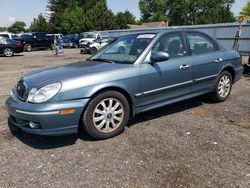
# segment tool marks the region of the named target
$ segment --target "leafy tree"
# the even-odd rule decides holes
[[[0,27],[0,32],[8,30],[7,29],[7,27]]]
[[[250,2],[248,2],[243,8],[241,12],[240,11],[240,15],[247,19],[250,19]]]
[[[116,29],[117,27],[115,20],[115,17],[113,13],[110,9],[108,9],[106,1],[100,1],[96,3],[94,7],[89,10],[86,14],[87,20],[87,26],[88,30],[107,30]]]
[[[62,33],[62,29],[63,30],[61,26],[62,22],[62,16],[65,10],[69,5],[71,0],[48,0],[48,4],[47,8],[51,13],[50,18],[50,22],[52,26],[52,29],[54,33]]]
[[[135,16],[130,12],[126,10],[125,12],[118,12],[116,15],[115,21],[117,26],[117,28],[121,29],[125,29],[129,28],[128,25],[129,24],[134,24],[136,23]]]
[[[46,20],[41,13],[38,17],[39,18],[34,18],[33,22],[31,24],[29,30],[32,32],[44,32],[51,33],[52,31],[51,24],[48,22]]]
[[[167,0],[140,0],[139,2],[139,6],[141,13],[141,21],[143,22],[158,21],[162,21],[167,20],[167,11],[168,9]]]
[[[139,5],[141,12],[141,21],[145,22],[154,21],[163,21],[168,20],[171,25],[178,25],[199,24],[220,23],[231,22],[235,21],[234,14],[230,11],[231,7],[235,0],[140,0]]]
[[[83,8],[78,6],[76,3],[77,2],[72,2],[68,8],[66,8],[62,16],[62,24],[61,22],[62,31],[64,34],[73,33],[79,33],[80,31],[84,31],[87,29],[86,26],[86,19]]]
[[[26,29],[25,30],[26,24],[22,21],[17,21],[11,25],[8,29],[9,32],[14,33],[20,33],[25,31]]]

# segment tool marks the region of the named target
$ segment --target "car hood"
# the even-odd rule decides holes
[[[99,73],[104,72],[112,71],[120,69],[125,68],[132,65],[118,64],[114,64],[101,62],[85,61],[80,61],[74,63],[56,67],[34,71],[24,76],[21,80],[25,82],[28,86],[29,89],[36,87],[38,88],[51,83],[57,82],[61,82],[75,78],[79,77],[83,77]]]

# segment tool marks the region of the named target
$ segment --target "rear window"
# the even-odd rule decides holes
[[[192,54],[192,55],[196,55],[208,53],[213,51],[217,50],[216,44],[210,38],[203,34],[199,33],[188,33],[187,36],[189,43]]]
[[[0,36],[0,44],[6,44],[6,38]]]

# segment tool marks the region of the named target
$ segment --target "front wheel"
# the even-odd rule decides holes
[[[213,101],[218,102],[222,102],[226,100],[229,96],[231,92],[232,88],[232,82],[233,84],[232,75],[227,71],[222,71],[224,72],[220,73],[216,80],[216,84],[214,90],[210,95]]]
[[[90,53],[93,54],[94,54],[98,51],[97,48],[93,47],[91,48],[90,49]]]
[[[105,139],[113,137],[121,133],[124,129],[127,123],[129,118],[130,110],[129,105],[127,100],[121,93],[114,91],[108,91],[98,95],[90,102],[85,111],[82,118],[83,124],[83,129],[91,136],[97,139]]]

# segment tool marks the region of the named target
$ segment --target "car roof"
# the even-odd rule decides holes
[[[211,36],[206,33],[205,32],[196,30],[183,28],[184,29],[174,28],[169,29],[171,28],[167,29],[161,29],[157,30],[159,29],[153,30],[143,30],[145,31],[141,30],[141,32],[139,29],[137,33],[136,31],[133,33],[122,35],[116,38],[131,36],[143,34],[153,34],[158,35],[166,33],[175,32],[185,32],[183,31],[194,32],[199,33],[209,36]]]

